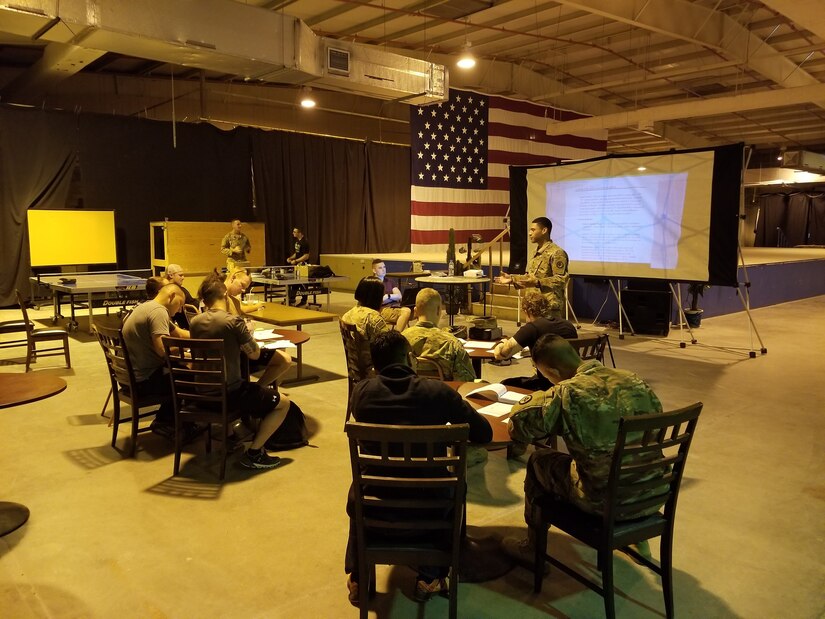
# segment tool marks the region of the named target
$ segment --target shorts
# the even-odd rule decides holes
[[[230,407],[239,409],[243,414],[253,418],[260,419],[266,417],[270,412],[276,408],[280,401],[280,396],[279,391],[260,386],[256,383],[247,382],[243,382],[239,388],[229,393],[228,399]]]

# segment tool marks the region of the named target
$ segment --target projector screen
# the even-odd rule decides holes
[[[116,252],[114,211],[62,210],[44,210],[32,209],[27,212],[31,267],[106,264],[117,264]]]
[[[540,216],[547,216],[553,223],[552,238],[569,252],[571,274],[599,277],[652,279],[668,281],[704,282],[720,286],[737,286],[739,213],[742,197],[743,143],[710,148],[631,155],[613,155],[582,161],[572,161],[550,166],[510,166],[510,271],[522,273],[528,257],[528,229],[532,220]]]
[[[673,281],[707,281],[710,249],[711,199],[715,152],[701,151],[599,159],[527,170],[527,222],[544,215],[552,221],[552,239],[568,252],[571,275],[631,278],[652,278]]]

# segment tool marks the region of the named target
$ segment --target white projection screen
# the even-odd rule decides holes
[[[649,278],[676,281],[707,281],[710,248],[711,196],[715,151],[698,151],[615,158],[607,158],[527,170],[527,222],[544,215],[552,221],[552,239],[567,252],[570,260],[569,269],[572,275],[627,278]]]

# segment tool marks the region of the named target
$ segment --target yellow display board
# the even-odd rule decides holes
[[[44,210],[32,209],[27,212],[31,267],[50,266],[102,264],[117,264],[116,248],[114,211],[64,210]]]

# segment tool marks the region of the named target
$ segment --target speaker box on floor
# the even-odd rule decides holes
[[[635,333],[661,336],[665,336],[669,333],[671,312],[671,292],[640,290],[633,290],[625,289],[621,293],[622,304]]]

